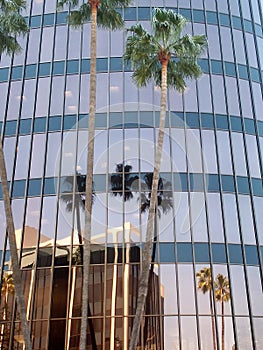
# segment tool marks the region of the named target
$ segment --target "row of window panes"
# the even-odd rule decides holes
[[[234,177],[229,175],[205,174],[205,184],[203,174],[189,174],[189,178],[186,173],[175,173],[173,178],[174,184],[174,191],[179,192],[203,192],[205,189],[209,192],[218,192],[220,189],[220,182],[223,193],[236,193]],[[38,178],[33,179],[29,179],[27,194],[29,196],[40,196],[42,192],[42,179]],[[55,195],[57,192],[57,184],[58,178],[45,178],[43,191],[44,195]],[[237,190],[238,194],[250,194],[249,178],[242,176],[236,176]],[[13,184],[12,198],[24,197],[26,188],[26,180],[15,180]],[[96,192],[106,192],[106,175],[100,174],[95,174],[93,178],[94,184],[94,188]],[[251,183],[253,195],[262,197],[263,193],[262,180],[257,178],[251,178]],[[73,190],[69,188],[64,189],[63,181],[61,181],[60,190],[60,194],[65,192],[69,193]],[[165,190],[172,191],[172,187],[171,183]],[[132,175],[139,177],[139,174],[133,173]],[[142,180],[145,173],[141,173]],[[0,199],[2,199],[2,193],[0,193]],[[167,174],[168,178],[172,174]],[[111,186],[108,191],[112,191]],[[160,176],[166,176],[164,174]]]
[[[156,251],[155,262],[167,263],[171,263],[175,262],[180,263],[189,263],[193,262],[200,263],[207,263],[226,264],[227,262],[227,251],[230,264],[244,264],[242,249],[241,244],[230,244],[212,243],[210,252],[208,243],[171,243],[161,242],[156,244]],[[105,255],[108,263],[114,263],[115,259],[114,247],[110,248],[107,244],[107,255],[102,247],[99,253],[97,246],[94,246],[93,252],[97,252],[91,256],[91,264],[105,264]],[[250,265],[259,265],[260,261],[258,254],[257,246],[253,245],[244,245],[245,264]],[[47,247],[43,248],[38,248],[38,255],[45,258],[38,259],[37,267],[47,267],[52,265],[52,261],[53,247]],[[55,266],[69,265],[69,258],[71,247],[69,246],[66,247],[60,246],[57,257],[62,260],[60,262],[55,260]],[[140,259],[141,246],[136,245],[138,253],[134,254],[132,252],[133,245],[129,246],[130,254],[129,263],[138,263]],[[126,254],[122,246],[119,246],[118,259],[118,263],[122,263],[125,262]],[[30,253],[35,255],[36,250],[32,249],[23,249],[22,254],[22,267],[23,265],[23,256],[27,257]],[[263,258],[263,246],[260,247],[261,257],[261,261]],[[61,252],[65,253],[67,258],[61,259]],[[7,261],[10,255],[7,250],[5,261]],[[2,261],[2,251],[0,251],[0,261]],[[73,247],[74,252],[79,247]],[[75,265],[74,256],[73,258],[72,264]],[[210,253],[212,257],[210,261]]]
[[[204,73],[210,73],[219,75],[223,75],[223,65],[226,76],[237,77],[247,80],[249,79],[249,73],[252,81],[259,82],[261,81],[261,72],[256,68],[245,66],[247,65],[238,64],[236,70],[236,64],[229,62],[223,62],[219,60],[210,60],[211,71],[209,71],[209,61],[206,59],[200,59],[199,63]],[[53,62],[52,75],[76,74],[81,73],[90,73],[90,59],[82,59],[81,62],[79,60],[57,61]],[[108,65],[108,58],[97,58],[97,73],[110,72],[123,72],[123,61],[121,57],[111,57]],[[43,77],[50,76],[52,63],[48,62],[40,63],[38,69],[38,76]],[[30,64],[25,66],[25,73],[24,78],[29,79],[36,78],[37,64]],[[13,66],[11,73],[11,80],[21,80],[23,76],[23,66]],[[0,82],[8,81],[9,77],[9,68],[0,68]],[[124,71],[131,71],[130,67],[125,66]],[[66,72],[65,69],[65,64],[66,66]]]
[[[256,122],[252,119],[246,118],[241,118],[237,116],[217,115],[206,113],[201,114],[189,112],[184,113],[182,112],[171,112],[169,119],[167,114],[165,127],[179,128],[198,129],[208,129],[229,130],[233,132],[243,132],[253,135],[257,135],[256,126],[257,126],[259,136],[263,136],[263,121]],[[72,130],[76,129],[78,124],[78,129],[88,129],[88,115],[80,114],[78,119],[76,115],[56,116],[44,117],[21,119],[19,123],[19,135],[25,135],[31,133],[33,122],[33,132],[36,133],[59,131],[64,130]],[[106,113],[98,113],[96,117],[95,124],[95,129],[121,129],[123,128],[128,129],[141,127],[142,128],[152,128],[159,125],[159,112],[154,113],[150,112],[141,112],[139,121],[137,112],[126,112],[123,119],[123,114],[119,112],[115,112],[109,114],[109,121]],[[4,133],[5,137],[16,135],[18,122],[14,120],[4,122]],[[0,131],[3,127],[3,123],[0,121]]]
[[[232,17],[232,24],[234,29],[242,30],[242,21],[240,17],[235,16],[231,16],[227,14],[220,13],[218,14],[212,11],[205,11],[194,9],[192,10],[183,8],[179,10],[180,15],[181,14],[189,20],[198,23],[205,23],[205,17],[208,24],[220,25],[230,27]],[[42,16],[40,15],[31,16],[30,18],[30,24],[29,22],[31,28],[37,28],[41,26],[53,26],[54,24],[59,25],[67,23],[67,12],[60,12],[56,14],[54,13],[44,14],[42,23]],[[132,7],[124,9],[124,21],[145,21],[150,20],[152,9],[149,7],[143,7],[133,8]],[[244,26],[244,30],[248,32],[253,33],[253,22],[246,19],[243,20]],[[255,24],[255,29],[256,35],[261,37],[263,36],[261,24]],[[170,8],[173,10],[177,12],[174,8]],[[29,21],[27,17],[27,21]]]

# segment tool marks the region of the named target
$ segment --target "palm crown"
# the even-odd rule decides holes
[[[186,87],[186,80],[189,78],[198,78],[202,72],[197,62],[198,58],[206,46],[206,38],[202,35],[192,36],[186,35],[182,36],[182,32],[187,22],[185,18],[179,14],[177,14],[170,10],[156,8],[152,22],[152,33],[147,32],[140,23],[132,27],[128,30],[134,34],[127,38],[126,52],[124,58],[127,62],[131,64],[134,71],[133,78],[138,86],[145,86],[152,78],[157,85],[161,86],[161,74],[162,62],[167,61],[167,86],[174,88],[182,92]]]
[[[89,0],[83,3],[83,0],[60,0],[58,3],[58,8],[61,8],[65,5],[69,5],[74,9],[70,11],[69,19],[69,23],[74,26],[77,27],[90,20],[92,7],[94,5],[97,9],[97,23],[98,27],[107,28],[113,30],[123,27],[124,23],[123,19],[120,13],[115,9],[125,6],[129,5],[130,0]]]
[[[0,54],[5,52],[9,55],[20,52],[21,48],[17,40],[17,36],[24,36],[28,31],[28,27],[26,23],[25,18],[22,16],[21,11],[26,8],[26,1],[22,0],[0,0]]]

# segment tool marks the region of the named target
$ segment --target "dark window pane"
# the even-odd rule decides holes
[[[255,127],[254,120],[252,119],[244,118],[244,120],[245,132],[251,134],[255,135]]]
[[[259,264],[257,248],[258,247],[254,246],[245,245],[245,249],[246,261],[247,264],[256,265],[258,265]]]
[[[211,114],[202,113],[201,116],[201,120],[202,128],[204,128],[213,129],[214,127],[214,116]]]
[[[231,117],[230,118],[231,130],[234,131],[242,132],[242,122],[240,117],[229,116]]]
[[[226,26],[228,26],[229,28],[230,24],[230,19],[228,15],[220,13],[219,16],[220,24]]]
[[[55,17],[56,16],[52,13],[48,14],[45,14],[43,20],[43,25],[46,26],[53,25],[54,23]]]
[[[198,113],[186,113],[186,126],[190,128],[197,128],[201,127],[199,125],[199,117]]]
[[[188,191],[188,185],[187,174],[183,173],[179,173],[181,174],[174,174],[174,190],[177,191],[181,192],[181,191],[185,192]]]
[[[50,70],[51,66],[50,63],[40,63],[39,66],[39,76],[41,77],[45,76],[49,76],[50,74]]]
[[[179,113],[171,112],[171,119],[170,117],[171,121],[171,127],[180,128],[184,128],[184,115],[183,113]]]
[[[69,116],[64,116],[63,125],[63,130],[68,130],[77,128],[76,127],[76,115],[67,115]]]
[[[213,74],[223,74],[223,70],[222,63],[221,61],[211,60],[211,69]]]
[[[51,131],[57,131],[61,130],[61,116],[57,116],[55,117],[50,117],[49,119],[48,126],[48,130]]]
[[[210,261],[209,254],[208,244],[206,243],[196,243],[194,244],[194,248],[195,262],[197,263],[201,262],[205,263]]]
[[[95,192],[101,191],[104,192],[106,191],[106,175],[102,174],[100,175],[96,174],[98,175],[94,175],[93,182],[94,180],[94,188]]]
[[[19,181],[15,181],[13,187],[13,191],[12,193],[13,197],[24,197],[25,193],[25,187],[26,181],[24,180],[17,180]]]
[[[29,182],[28,192],[28,196],[36,196],[41,194],[41,184],[42,180],[40,179],[30,179]]]
[[[121,71],[122,69],[122,58],[117,57],[113,57],[111,58],[110,59],[110,71]]]
[[[12,68],[11,79],[14,80],[20,79],[22,78],[23,68],[22,66],[16,66],[18,67],[14,67]]]
[[[240,29],[240,30],[242,29],[242,25],[241,18],[234,16],[232,16],[232,20],[233,26],[235,29]]]
[[[241,194],[248,194],[250,193],[249,186],[248,178],[247,177],[243,177],[237,176],[237,182],[238,192]]]
[[[225,71],[226,75],[227,75],[231,76],[236,77],[236,70],[235,65],[234,63],[226,62],[225,63]]]
[[[204,17],[204,12],[201,10],[193,10],[193,18],[194,22],[198,22],[203,23],[205,22]]]
[[[106,58],[98,58],[97,61],[97,71],[100,72],[107,72],[108,70],[108,59]]]
[[[253,29],[252,24],[251,22],[245,19],[244,20],[244,27],[245,31],[252,33],[253,33]]]
[[[236,244],[229,244],[228,247],[229,257],[230,263],[237,264],[243,264],[243,259],[242,255],[241,246]]]
[[[65,64],[65,62],[63,61],[59,61],[57,62],[53,62],[53,74],[56,75],[64,74]]]
[[[148,7],[149,8],[145,7],[146,8],[142,7],[139,7],[138,10],[138,20],[149,20],[150,18],[150,8]]]
[[[251,77],[252,81],[259,82],[260,82],[260,77],[258,69],[254,68],[251,67],[250,70]]]
[[[223,244],[212,244],[212,259],[214,263],[226,263],[226,256],[225,245]]]
[[[44,194],[47,195],[56,194],[56,184],[57,186],[56,181],[58,181],[54,178],[45,178],[44,183]]]
[[[244,65],[238,64],[238,69],[239,77],[243,79],[248,79],[248,71],[246,66]]]
[[[215,12],[206,11],[207,23],[210,24],[218,24],[218,20],[217,15]]]
[[[59,24],[65,24],[67,23],[67,19],[68,13],[66,12],[60,12],[58,13],[57,14],[56,23]]]
[[[115,112],[117,113],[112,113],[110,114],[109,125],[110,128],[122,128],[123,124],[122,119],[122,113],[121,113]]]
[[[192,254],[192,247],[190,243],[177,243],[176,248],[177,246],[177,261],[180,262],[191,262],[193,261]]]
[[[32,65],[27,65],[25,69],[25,78],[35,78],[36,74],[36,69],[37,65],[35,64],[30,64]]]
[[[16,134],[17,121],[15,120],[11,121],[7,121],[5,125],[5,135],[8,136]]]
[[[260,179],[252,178],[251,181],[252,181],[253,195],[259,196],[263,196],[263,191],[262,180]]]
[[[191,174],[189,175],[190,183],[190,191],[199,192],[203,192],[204,190],[203,175],[201,174]]]
[[[134,7],[132,8],[125,8],[124,11],[124,19],[127,20],[131,20],[135,21],[136,19],[136,8]]]
[[[154,123],[153,122],[153,113],[151,112],[141,112],[140,117],[140,124],[141,122],[140,126],[143,127],[153,127]],[[171,114],[172,116],[172,111]]]
[[[31,125],[32,119],[24,119],[20,121],[19,128],[19,133],[22,134],[26,134],[30,133],[31,129]]]
[[[163,262],[175,262],[175,247],[173,243],[160,243],[160,247],[159,245],[160,251],[160,261]]]
[[[257,122],[258,124],[258,130],[259,136],[263,136],[263,122],[259,121]]]
[[[46,130],[46,118],[36,118],[34,121],[34,132],[45,132]]]
[[[30,20],[30,27],[32,28],[36,28],[41,26],[41,16],[39,15],[37,16],[32,16]]]
[[[209,69],[208,60],[204,59],[198,59],[198,64],[199,64],[201,68],[204,73],[209,73]]]
[[[227,175],[222,175],[221,179],[222,181],[222,190],[225,192],[235,192],[235,189],[233,176]]]
[[[219,182],[218,175],[212,174],[208,175],[206,175],[206,186],[208,191],[211,192],[218,192],[219,190]]]
[[[96,128],[100,129],[99,128],[103,129],[107,127],[107,114],[105,113],[101,113],[96,115],[95,124],[95,128],[98,129]]]
[[[180,14],[186,18],[191,21],[192,17],[191,14],[191,10],[189,9],[180,9]]]
[[[227,116],[223,115],[216,115],[216,125],[218,129],[221,129],[228,130],[229,126],[228,125],[228,121]]]
[[[81,62],[81,72],[84,73],[89,73],[90,71],[90,60],[88,59],[83,59]]]
[[[75,74],[79,72],[79,61],[77,60],[70,60],[72,61],[68,61],[67,64],[67,73],[71,74]]]
[[[1,68],[0,71],[0,82],[3,82],[8,80],[9,70],[9,68]]]

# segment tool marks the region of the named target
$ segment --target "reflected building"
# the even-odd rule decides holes
[[[263,203],[262,173],[263,169],[263,120],[262,75],[263,55],[262,4],[260,0],[135,0],[130,7],[122,11],[127,28],[138,21],[148,29],[152,9],[157,6],[171,8],[188,18],[187,31],[192,34],[205,34],[210,45],[200,61],[204,74],[198,81],[191,82],[183,95],[169,90],[157,220],[154,235],[150,290],[139,342],[138,349],[211,350],[213,346],[211,314],[208,295],[197,291],[196,273],[205,266],[212,268],[213,276],[222,273],[230,281],[231,299],[225,306],[225,349],[263,349],[263,307],[262,279],[263,229],[262,211]],[[0,118],[18,245],[21,261],[28,316],[32,332],[34,349],[71,350],[78,348],[80,321],[82,272],[81,238],[84,227],[83,203],[88,130],[89,44],[90,23],[86,23],[81,31],[70,27],[66,23],[67,11],[56,12],[56,0],[27,0],[30,31],[21,41],[24,51],[12,58],[0,57]],[[146,229],[150,174],[153,170],[155,144],[159,119],[160,90],[153,84],[138,90],[131,80],[131,71],[122,62],[126,31],[109,32],[99,29],[97,53],[97,103],[94,174],[94,197],[92,223],[92,254],[89,313],[89,349],[127,349],[136,303],[136,296]],[[6,306],[2,292],[1,303],[0,348],[23,349],[23,342],[13,294],[8,293]],[[0,204],[0,251],[2,275],[7,275],[11,269],[2,198]],[[217,345],[217,350],[221,349],[221,305],[212,299]]]

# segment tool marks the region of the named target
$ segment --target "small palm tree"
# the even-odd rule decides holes
[[[130,350],[135,350],[138,339],[148,286],[149,268],[151,260],[152,237],[157,199],[158,185],[163,143],[166,112],[167,92],[168,87],[174,88],[181,92],[186,88],[186,79],[198,78],[201,74],[201,69],[197,63],[197,59],[205,48],[206,40],[203,35],[196,36],[182,35],[182,31],[186,24],[187,20],[180,15],[175,13],[171,10],[160,9],[156,8],[152,20],[152,33],[147,32],[140,24],[133,26],[129,30],[132,34],[127,40],[126,51],[124,57],[127,63],[131,63],[134,72],[132,76],[135,82],[138,86],[146,86],[149,81],[152,80],[161,87],[161,98],[160,121],[157,150],[156,151],[151,195],[148,219],[146,233],[146,241],[139,287],[136,315],[133,324],[133,328],[130,343]]]
[[[26,350],[31,350],[32,348],[30,334],[26,314],[26,309],[22,285],[21,273],[18,258],[14,224],[11,207],[7,178],[6,168],[2,144],[2,139],[0,142],[0,173],[6,219],[6,223],[9,240],[10,251],[12,266],[16,298],[21,321],[22,328],[25,345]],[[23,36],[27,33],[28,29],[26,22],[21,13],[26,7],[26,1],[22,0],[15,0],[11,1],[7,0],[0,0],[0,55],[6,53],[9,55],[20,52],[21,48],[17,40],[17,36]]]
[[[215,300],[221,303],[221,311],[222,323],[221,344],[221,350],[225,350],[225,335],[224,314],[224,304],[225,302],[229,302],[231,297],[230,290],[229,282],[227,278],[221,274],[216,275],[215,284]]]
[[[76,27],[82,26],[87,20],[91,20],[90,55],[90,72],[89,107],[89,124],[88,145],[86,190],[85,213],[84,246],[84,270],[82,296],[82,314],[81,323],[80,346],[80,350],[86,350],[86,344],[88,299],[89,268],[90,264],[91,238],[91,224],[92,202],[92,181],[93,173],[94,151],[95,120],[96,104],[96,58],[97,36],[97,26],[114,30],[124,27],[124,22],[121,16],[117,10],[117,7],[121,7],[129,5],[132,0],[88,0],[83,2],[82,0],[61,0],[57,3],[59,8],[68,5],[73,9],[69,16],[69,23]]]
[[[212,294],[213,288],[213,283],[211,270],[212,269],[203,267],[197,274],[196,272],[196,277],[198,278],[198,282],[197,287],[203,294],[209,293],[210,310],[211,316],[212,325],[213,343],[213,349],[216,350],[216,343],[215,322],[214,316],[213,299],[213,292]]]

